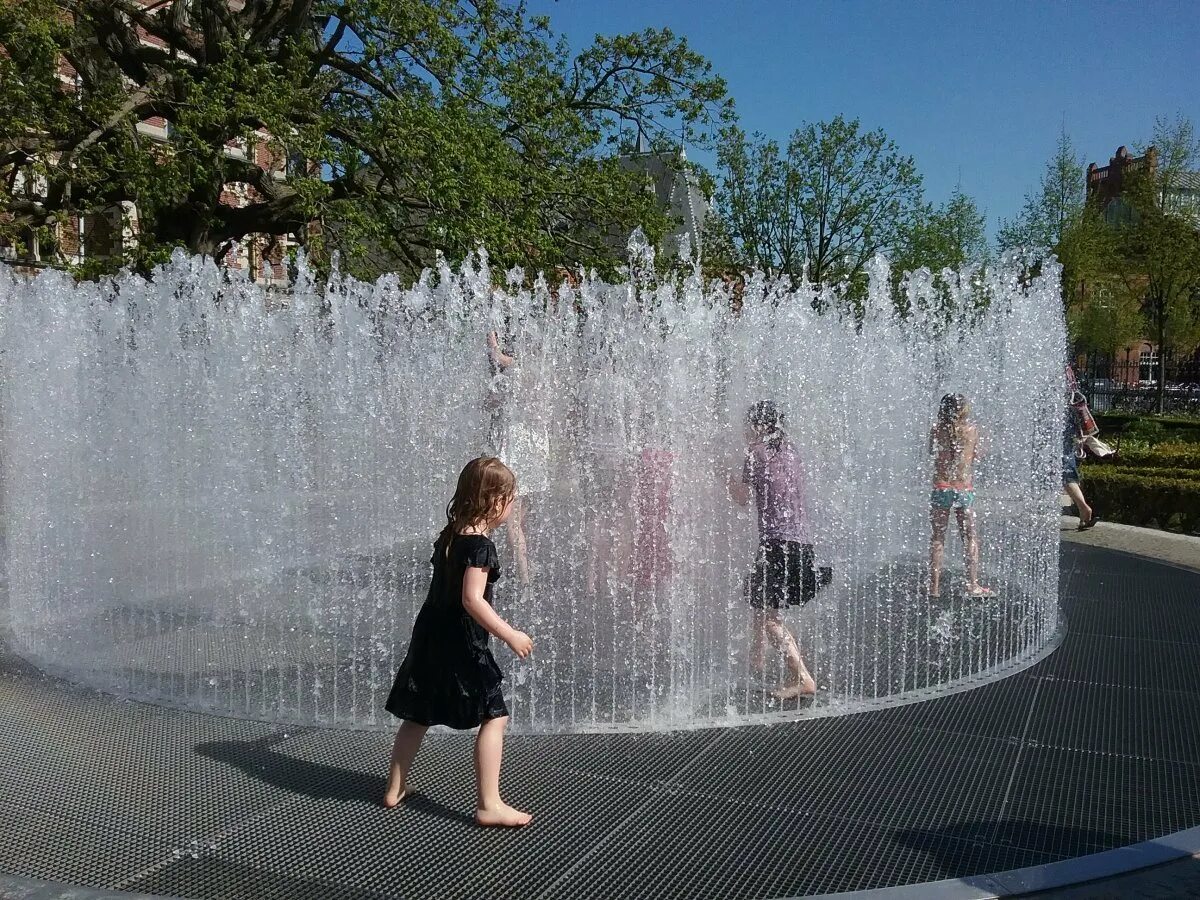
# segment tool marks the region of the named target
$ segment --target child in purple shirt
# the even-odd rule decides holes
[[[764,664],[764,646],[767,638],[785,654],[790,678],[775,694],[780,700],[815,694],[816,685],[801,656],[796,640],[784,623],[781,610],[787,606],[807,603],[817,593],[818,580],[805,502],[803,475],[795,449],[783,431],[784,416],[773,401],[758,401],[747,412],[745,434],[748,446],[740,484],[731,479],[730,487],[736,501],[745,506],[752,489],[757,507],[759,546],[753,570],[746,580],[745,593],[754,615],[751,667],[761,674]],[[824,569],[820,572],[820,584],[828,583],[833,573]]]

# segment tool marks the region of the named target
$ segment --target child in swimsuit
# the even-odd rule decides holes
[[[973,467],[979,453],[979,434],[977,426],[968,421],[969,404],[962,394],[947,394],[941,400],[937,422],[929,433],[929,453],[935,457],[934,482],[930,500],[932,535],[931,541],[929,591],[936,597],[939,593],[946,532],[951,512],[955,512],[963,546],[967,578],[967,592],[969,596],[992,596],[994,592],[978,583],[979,547],[975,523],[973,477]]]

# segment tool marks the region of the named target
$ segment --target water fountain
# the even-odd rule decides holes
[[[750,402],[770,396],[782,406],[807,472],[819,559],[835,576],[815,602],[787,613],[821,689],[814,710],[833,713],[945,689],[1016,666],[1040,652],[1057,633],[1058,471],[1064,329],[1054,268],[1030,278],[1016,259],[985,272],[908,275],[901,288],[908,312],[896,314],[885,262],[874,263],[869,292],[853,302],[837,289],[751,276],[738,298],[690,273],[658,280],[641,257],[623,284],[587,279],[557,291],[516,271],[500,277],[480,254],[456,272],[443,265],[409,288],[388,277],[371,286],[338,276],[319,286],[303,269],[287,294],[268,293],[205,262],[178,256],[149,280],[127,275],[95,285],[47,272],[30,284],[0,271],[2,478],[14,644],[43,668],[124,696],[267,720],[361,727],[388,725],[382,705],[427,585],[429,549],[460,466],[505,431],[545,448],[527,523],[532,582],[516,585],[504,532],[496,536],[507,571],[496,605],[538,642],[534,657],[522,663],[500,649],[516,728],[538,731],[671,728],[789,715],[747,670],[748,618],[741,585],[754,551],[754,519],[730,502],[726,480],[742,466],[741,418]],[[983,569],[997,597],[969,599],[952,573],[938,598],[923,590],[929,531],[928,427],[944,391],[964,392],[987,442],[978,473]],[[484,335],[493,328],[519,363],[501,374],[489,367]],[[952,535],[946,557],[953,569],[959,549]]]

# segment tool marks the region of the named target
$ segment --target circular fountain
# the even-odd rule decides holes
[[[522,662],[498,647],[516,727],[534,731],[675,728],[792,714],[769,693],[780,665],[760,679],[748,669],[749,617],[742,585],[755,551],[755,520],[729,497],[746,449],[741,424],[749,403],[769,397],[781,406],[804,467],[818,560],[834,577],[814,602],[786,613],[819,686],[816,708],[832,712],[948,689],[1009,670],[1038,655],[1056,636],[1059,468],[1064,332],[1056,269],[1031,277],[1016,259],[985,272],[908,275],[900,284],[900,315],[885,262],[872,266],[869,290],[853,293],[754,275],[736,295],[691,273],[657,279],[642,247],[624,284],[585,279],[555,290],[518,272],[496,275],[482,254],[455,272],[444,265],[408,288],[387,277],[370,286],[337,276],[319,286],[303,271],[286,294],[268,293],[205,262],[178,256],[148,280],[129,275],[94,285],[49,272],[30,283],[0,271],[2,481],[14,643],[43,668],[125,696],[258,719],[357,727],[387,725],[382,705],[428,583],[430,549],[462,463],[501,443],[526,491],[524,530],[530,582],[514,579],[514,535],[494,534],[506,570],[496,606],[537,641],[534,656]],[[931,467],[926,438],[941,394],[965,393],[985,441],[976,476],[983,573],[996,597],[965,597],[956,537],[947,542],[948,574],[938,597],[926,591]],[[516,363],[499,368],[486,352],[490,329]]]

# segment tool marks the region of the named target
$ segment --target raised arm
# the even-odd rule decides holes
[[[506,354],[500,349],[496,331],[490,331],[487,336],[487,342],[489,354],[498,367],[505,369],[510,367],[514,361],[514,357]]]
[[[532,650],[532,641],[528,635],[510,626],[494,609],[484,596],[487,583],[488,569],[470,566],[464,572],[462,592],[462,604],[467,613],[482,627],[491,634],[508,645],[518,657],[525,658]]]

